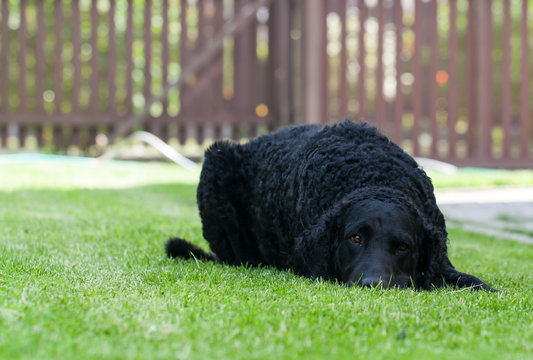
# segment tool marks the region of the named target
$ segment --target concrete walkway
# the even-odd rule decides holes
[[[533,244],[533,187],[496,187],[481,189],[453,189],[436,191],[436,196],[439,207],[444,214],[449,227],[456,227],[475,232],[526,243]]]

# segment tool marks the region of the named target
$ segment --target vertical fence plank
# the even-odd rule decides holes
[[[257,137],[257,132],[258,128],[256,124],[251,124],[250,127],[249,131],[249,135],[248,135],[250,139]]]
[[[100,94],[99,89],[100,83],[98,38],[99,16],[97,5],[98,0],[92,0],[90,12],[91,24],[91,32],[90,36],[91,54],[90,65],[91,69],[90,84],[89,109],[89,113],[98,113],[100,102]],[[96,140],[96,136],[98,131],[96,125],[93,124],[89,126],[89,132],[88,145],[91,146],[95,144]]]
[[[27,0],[21,0],[19,10],[20,12],[18,36],[18,94],[19,102],[18,107],[19,111],[24,112],[27,107],[27,92],[26,75],[27,71],[26,60],[27,36],[27,25],[26,16]]]
[[[35,67],[36,71],[35,78],[35,110],[38,112],[44,112],[43,95],[45,88],[46,69],[45,66],[45,50],[44,52],[45,34],[44,9],[44,1],[37,1],[37,30],[35,36]]]
[[[54,67],[54,113],[59,115],[62,111],[63,97],[63,61],[62,57],[63,53],[63,2],[60,0],[55,0],[54,3]],[[60,125],[53,125],[53,131],[54,145],[56,149],[58,149],[64,146],[65,142],[63,135],[63,127]]]
[[[205,45],[206,41],[206,37],[205,26],[206,28],[205,13],[204,0],[197,0],[198,23],[197,27],[198,37],[196,43],[196,50],[202,49]]]
[[[55,125],[51,128],[53,128],[53,141],[55,149],[59,149],[63,148],[65,144],[64,140],[63,128],[59,125]]]
[[[196,140],[198,144],[203,144],[203,143],[205,139],[205,124],[198,123],[196,127]],[[235,139],[238,140],[240,139]]]
[[[46,68],[45,63],[45,52],[44,48],[46,35],[45,24],[44,1],[37,1],[37,28],[35,40],[35,66],[36,72],[35,79],[36,77],[35,102],[35,112],[42,114],[45,112],[43,99],[43,95],[45,90]],[[38,147],[43,147],[45,142],[43,131],[44,129],[43,124],[36,124],[34,131]],[[78,56],[77,51],[74,47],[73,52],[73,56]],[[74,71],[78,70],[76,64],[74,64]]]
[[[35,128],[35,134],[37,139],[37,143],[39,147],[43,147],[45,144],[44,129],[44,125],[42,124],[38,124]]]
[[[523,158],[527,158],[529,151],[529,138],[530,134],[529,117],[530,73],[529,67],[530,53],[528,21],[528,0],[522,0],[521,13],[521,61],[520,102],[520,153]]]
[[[178,139],[180,144],[184,144],[187,138],[186,129],[185,125],[183,124],[179,124],[178,127]]]
[[[62,112],[63,94],[63,66],[62,57],[64,44],[63,43],[63,26],[64,28],[63,13],[62,0],[55,0],[54,5],[54,36],[55,40],[54,49],[54,92],[55,96],[54,100],[55,108],[55,113],[58,114]]]
[[[413,102],[413,124],[412,135],[413,153],[416,157],[420,155],[420,145],[419,141],[421,130],[420,126],[422,109],[422,82],[421,59],[422,35],[422,21],[423,17],[421,1],[415,1],[415,20],[414,24],[415,40],[413,59],[414,67],[414,77]]]
[[[80,128],[78,125],[74,125],[72,128],[71,141],[72,145],[79,146],[81,146],[81,141]]]
[[[253,110],[257,96],[257,91],[256,87],[257,81],[257,68],[256,44],[257,36],[256,38],[257,25],[255,20],[243,31],[235,36],[234,49],[234,61],[235,65],[234,78],[234,97],[236,109],[239,113],[239,117],[253,114]],[[244,0],[239,0],[235,2],[235,13],[238,13],[245,2]],[[241,118],[240,122],[245,118]]]
[[[241,124],[236,123],[231,125],[231,139],[237,141],[240,139],[240,135],[239,126]]]
[[[116,89],[117,91],[116,82],[117,56],[116,39],[116,26],[115,21],[116,1],[110,1],[110,5],[108,17],[108,51],[107,72],[108,91],[107,108],[111,115],[116,115]]]
[[[376,102],[375,106],[376,120],[377,127],[383,131],[384,129],[385,107],[384,97],[383,90],[384,73],[383,66],[383,43],[384,25],[385,25],[384,18],[384,7],[383,0],[378,0],[377,6],[378,8],[378,13],[377,17],[378,25],[378,40],[377,65]]]
[[[510,4],[510,0],[503,0],[503,18],[502,41],[502,82],[501,86],[502,90],[502,105],[501,112],[503,136],[503,159],[509,159],[510,155],[511,133],[512,116],[511,107],[511,27]]]
[[[276,118],[274,121],[279,125],[288,125],[290,121],[291,104],[290,91],[291,82],[289,77],[290,75],[290,28],[291,24],[290,13],[290,2],[274,2],[271,6],[271,14],[269,26],[269,47],[272,51],[269,55],[272,59],[272,72],[271,99],[272,113]]]
[[[7,146],[7,126],[3,124],[0,123],[0,146]]]
[[[19,146],[22,147],[26,146],[25,145],[25,142],[28,131],[28,129],[27,125],[20,125],[18,129]]]
[[[73,63],[73,81],[71,98],[72,104],[72,113],[78,113],[80,109],[80,101],[81,79],[81,65],[80,61],[81,43],[81,32],[80,28],[81,24],[80,17],[80,7],[79,0],[72,0],[72,35],[73,57],[72,59]]]
[[[234,38],[234,49],[233,53],[234,71],[233,77],[234,79],[234,89],[233,104],[238,113],[239,118],[238,122],[240,123],[242,114],[246,112],[249,101],[250,89],[247,89],[247,84],[246,79],[251,69],[250,65],[247,61],[248,50],[247,46],[252,36],[250,33],[245,32],[240,34],[236,34]],[[246,0],[234,0],[234,14],[238,13]],[[236,127],[234,127],[232,137],[235,141],[238,137]]]
[[[197,73],[197,85],[194,90],[194,105],[195,113],[201,113],[205,114],[210,110],[209,107],[202,103],[204,100],[209,98],[210,92],[205,84],[209,82],[209,71],[204,70]],[[197,6],[198,22],[197,29],[198,35],[195,46],[195,52],[197,53],[205,47],[206,43],[206,25],[209,23],[206,21],[205,10],[205,4],[204,0],[197,0]],[[205,123],[199,123],[196,124],[196,140],[198,144],[202,144],[205,139]],[[208,105],[212,105],[210,101]]]
[[[169,81],[169,77],[168,73],[170,61],[169,34],[169,19],[168,15],[169,7],[168,0],[163,0],[162,5],[162,28],[161,32],[162,54],[162,82],[163,86]],[[162,114],[165,118],[168,114],[168,99],[166,98],[162,104]]]
[[[132,45],[133,43],[133,0],[128,0],[127,5],[126,33],[125,36],[126,41],[125,48],[125,52],[126,72],[125,76],[126,92],[125,102],[126,112],[127,115],[131,115],[133,112],[133,53]]]
[[[348,100],[347,63],[347,48],[346,39],[347,33],[346,26],[347,18],[346,14],[347,10],[347,4],[345,0],[342,0],[339,6],[339,14],[341,25],[340,41],[341,47],[340,57],[339,88],[339,98],[340,106],[339,110],[340,114],[339,118],[335,120],[340,120],[348,116]]]
[[[99,94],[99,61],[98,40],[98,36],[99,16],[97,6],[97,0],[92,0],[91,9],[91,33],[90,37],[91,53],[91,58],[90,62],[91,70],[90,85],[90,89],[89,108],[92,113],[97,113],[100,99]]]
[[[23,113],[27,111],[27,79],[26,75],[28,70],[27,67],[27,42],[28,36],[26,12],[27,8],[27,0],[21,0],[19,9],[20,13],[18,35],[18,46],[19,50],[18,59],[19,64],[18,71],[18,85],[19,107],[19,111]],[[26,125],[22,124],[16,124],[15,127],[19,141],[19,146],[24,147],[26,131]]]
[[[92,146],[95,145],[96,141],[96,137],[98,133],[97,127],[95,126],[91,126],[89,127],[88,136],[88,145]]]
[[[213,85],[215,89],[215,109],[223,109],[225,104],[224,105],[223,88],[223,53],[221,52],[213,63],[214,65],[214,71],[216,75],[214,80]],[[214,1],[215,11],[214,30],[216,34],[222,28],[224,23],[224,5],[222,2]],[[215,135],[216,133],[216,127],[215,129]]]
[[[161,9],[162,13],[162,22],[161,39],[162,73],[162,80],[163,88],[169,80],[168,69],[169,71],[170,57],[169,28],[169,18],[168,14],[169,8],[168,0],[163,0]],[[168,98],[165,98],[162,103],[162,112],[161,116],[165,121],[160,130],[160,135],[164,142],[168,142],[170,137],[167,119],[168,119]]]
[[[492,132],[494,125],[493,108],[494,110],[494,62],[493,58],[494,40],[494,27],[492,7],[493,0],[488,0],[485,4],[483,16],[485,23],[486,34],[487,38],[487,46],[485,54],[487,73],[486,79],[487,83],[486,90],[487,91],[486,98],[487,103],[485,109],[486,113],[482,121],[482,135],[484,139],[483,152],[486,160],[489,161],[494,157],[493,150],[493,143]]]
[[[188,62],[189,55],[188,48],[188,37],[187,14],[187,0],[181,0],[180,5],[180,35],[179,48],[180,66],[182,69],[185,68]],[[189,89],[186,81],[184,85],[180,89],[180,114],[183,115],[187,114],[189,109]]]
[[[0,74],[2,81],[0,81],[0,110],[6,114],[9,110],[9,100],[8,96],[10,79],[9,68],[9,32],[8,23],[9,13],[8,0],[2,0],[1,5],[2,16],[1,20],[0,29],[1,44],[0,51]],[[2,137],[6,132],[5,127],[2,133]]]
[[[360,71],[358,77],[358,95],[359,113],[358,115],[360,119],[365,119],[367,116],[366,103],[367,105],[366,86],[366,55],[365,36],[366,32],[365,29],[365,25],[367,20],[368,12],[366,4],[364,0],[358,0],[359,18],[358,48],[358,63]]]
[[[432,157],[436,158],[438,157],[439,131],[436,114],[437,108],[436,104],[437,102],[438,91],[436,77],[438,66],[439,53],[438,50],[438,26],[437,17],[438,15],[437,0],[432,0],[430,4],[429,3],[431,14],[430,12],[431,51],[431,55],[429,75],[429,116],[431,132],[431,146],[430,153]]]
[[[403,115],[403,97],[401,80],[402,70],[403,26],[403,11],[401,2],[395,2],[394,7],[394,22],[396,33],[396,86],[396,98],[394,103],[393,138],[396,143],[401,145],[403,138],[403,123],[402,119]]]
[[[459,94],[458,83],[457,54],[458,54],[457,42],[457,0],[450,0],[449,29],[449,33],[448,42],[449,46],[448,53],[448,71],[449,75],[448,90],[448,152],[449,159],[455,159],[457,155],[456,148],[456,126],[458,118],[458,92]]]
[[[474,128],[476,127],[477,113],[477,102],[475,82],[476,74],[476,53],[475,49],[476,41],[476,25],[474,9],[475,0],[468,0],[467,21],[468,21],[467,30],[467,47],[466,51],[467,57],[467,92],[466,96],[467,100],[467,117],[468,125],[466,137],[467,147],[467,157],[472,157],[474,154]]]
[[[477,2],[475,7],[476,25],[476,87],[477,105],[474,136],[475,142],[476,156],[481,160],[485,160],[489,158],[491,153],[492,101],[492,46],[491,35],[492,29],[491,0],[486,0],[481,2]]]
[[[152,74],[151,76],[152,58],[152,43],[151,28],[152,6],[152,0],[146,0],[144,6],[143,38],[144,44],[144,69],[143,73],[144,75],[143,94],[145,102],[145,106],[150,106],[151,98]]]
[[[327,46],[328,42],[327,35],[327,18],[328,14],[327,9],[327,4],[321,4],[321,11],[323,15],[322,25],[325,31],[320,34],[321,39],[319,40],[322,45],[322,48],[319,55],[322,59],[320,60],[321,66],[320,74],[322,83],[324,84],[324,88],[322,92],[322,100],[321,111],[320,116],[322,124],[327,124],[330,120],[330,114],[329,110],[330,106],[328,86],[328,80],[330,76],[329,59],[328,60]]]
[[[325,88],[326,80],[325,75],[321,70],[328,65],[323,63],[326,61],[326,41],[325,37],[327,32],[326,22],[325,5],[322,1],[303,1],[303,53],[303,77],[302,86],[304,117],[303,115],[304,122],[311,123],[322,123],[327,120],[322,116],[327,110],[325,102],[327,95]]]

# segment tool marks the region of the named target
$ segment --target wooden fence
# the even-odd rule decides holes
[[[532,149],[531,105],[533,101],[530,89],[531,69],[530,7],[527,0],[497,0],[357,1],[332,0],[302,2],[302,42],[300,50],[304,68],[300,88],[301,111],[294,115],[298,122],[332,122],[346,116],[365,119],[377,126],[395,141],[414,155],[434,158],[460,165],[516,168],[533,166]]]
[[[531,64],[530,9],[527,0],[278,0],[265,1],[225,0],[69,0],[0,0],[0,147],[54,148],[66,152],[71,146],[86,149],[134,129],[147,129],[166,140],[175,139],[182,143],[192,138],[200,142],[217,137],[246,138],[290,123],[330,123],[349,117],[373,123],[413,155],[431,157],[460,165],[517,168],[533,168],[530,75]]]
[[[206,138],[234,137],[254,137],[257,132],[272,129],[287,112],[288,97],[282,97],[288,87],[288,36],[289,18],[288,3],[280,2],[270,6],[270,1],[166,0],[120,0],[105,2],[94,0],[16,1],[0,0],[0,147],[51,147],[65,149],[73,145],[83,148],[99,143],[107,143],[117,129],[122,129],[119,135],[135,128],[151,131],[165,140],[176,138],[182,143],[191,137],[201,143]],[[166,84],[180,76],[180,87],[170,89]],[[218,45],[211,42],[223,31],[228,31],[228,36],[219,37]],[[249,6],[257,3],[256,11],[250,14]],[[203,62],[205,66],[198,67],[197,62]],[[271,45],[275,40],[277,47]]]

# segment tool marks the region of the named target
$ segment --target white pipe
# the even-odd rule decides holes
[[[185,168],[190,169],[195,169],[199,166],[197,164],[186,157],[179,153],[173,148],[162,140],[156,136],[148,132],[144,131],[137,131],[130,136],[134,139],[142,141],[152,146],[166,157],[177,164]]]

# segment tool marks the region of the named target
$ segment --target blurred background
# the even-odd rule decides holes
[[[533,168],[531,65],[531,14],[533,1],[523,0],[181,0],[0,0],[0,153],[37,152],[99,156],[137,130],[149,131],[189,157],[201,156],[203,148],[218,138],[245,140],[288,124],[338,122],[347,117],[372,123],[414,156],[436,159],[456,165],[498,168]]]

